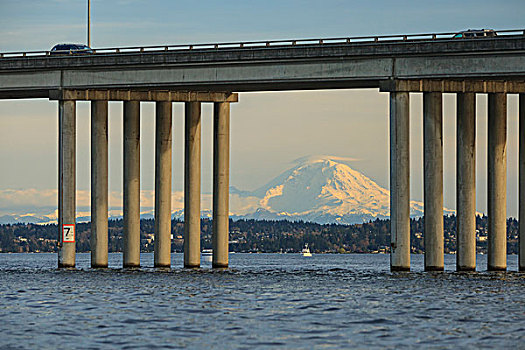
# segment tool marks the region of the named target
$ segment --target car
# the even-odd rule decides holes
[[[57,44],[50,50],[50,54],[53,55],[60,55],[81,54],[93,54],[93,50],[88,46],[83,44]]]
[[[468,29],[470,30],[462,31],[454,35],[453,38],[457,39],[458,38],[468,38],[489,37],[493,37],[497,36],[497,32],[492,29]]]

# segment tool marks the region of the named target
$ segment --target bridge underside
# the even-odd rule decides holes
[[[251,87],[256,91],[274,91],[334,89],[378,89],[383,92],[403,91],[412,92],[473,93],[525,93],[525,79],[510,79],[512,80],[448,79],[398,79],[375,81],[352,82],[352,85],[346,82],[298,83],[292,83],[275,86],[271,89],[265,89],[263,85]],[[200,90],[196,87],[186,86],[184,90],[173,88],[168,89],[162,88],[138,89],[108,88],[35,90],[20,90],[0,91],[0,99],[17,99],[44,98],[54,100],[70,99],[81,100],[97,100],[120,101],[131,100],[146,101],[157,101],[188,102],[192,101],[209,102],[238,102],[233,100],[238,96],[229,91],[253,91],[251,90],[225,90],[218,86],[214,86],[214,89],[206,91]]]

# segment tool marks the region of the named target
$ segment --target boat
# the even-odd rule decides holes
[[[304,248],[302,249],[302,253],[303,257],[312,257],[312,255],[309,249],[308,244],[309,243],[306,243]]]
[[[205,260],[204,261],[210,262],[212,261],[213,251],[212,249],[203,249],[201,253],[201,257]]]

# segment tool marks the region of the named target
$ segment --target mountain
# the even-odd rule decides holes
[[[248,218],[276,220],[280,219],[301,220],[322,223],[333,223],[348,224],[359,223],[370,220],[389,217],[390,196],[389,191],[383,188],[366,176],[351,168],[334,157],[324,156],[312,158],[300,159],[297,165],[281,174],[264,186],[250,193],[238,192],[243,196],[251,196],[259,198],[259,206],[255,212],[244,216]],[[411,216],[423,216],[423,205],[419,202],[411,202]]]
[[[354,224],[376,219],[388,218],[390,202],[389,191],[383,188],[371,179],[344,163],[345,159],[327,156],[300,158],[294,167],[284,172],[265,185],[254,191],[241,191],[234,187],[230,187],[230,216],[234,219],[283,220],[299,220],[323,223]],[[31,200],[24,208],[25,191],[0,190],[0,223],[28,222],[35,223],[56,223],[56,190],[46,190],[41,194],[31,188]],[[90,220],[89,191],[77,191],[77,222]],[[153,191],[141,191],[141,218],[153,218],[154,212],[153,204],[154,195]],[[110,192],[110,199],[113,204],[110,211],[110,217],[114,219],[122,217],[122,193]],[[172,218],[183,218],[183,192],[172,192]],[[202,217],[211,217],[211,194],[202,194]],[[423,216],[423,203],[410,201],[411,217]],[[15,202],[17,207],[12,210],[6,210]],[[453,214],[454,211],[445,209],[445,214]],[[37,203],[41,205],[39,210]]]
[[[4,215],[0,216],[0,224],[8,224],[25,223],[38,224],[42,224],[47,222],[45,218],[31,215]]]

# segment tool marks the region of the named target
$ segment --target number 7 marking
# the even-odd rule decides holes
[[[75,241],[75,224],[63,224],[62,227],[62,242],[65,243],[74,243]]]

